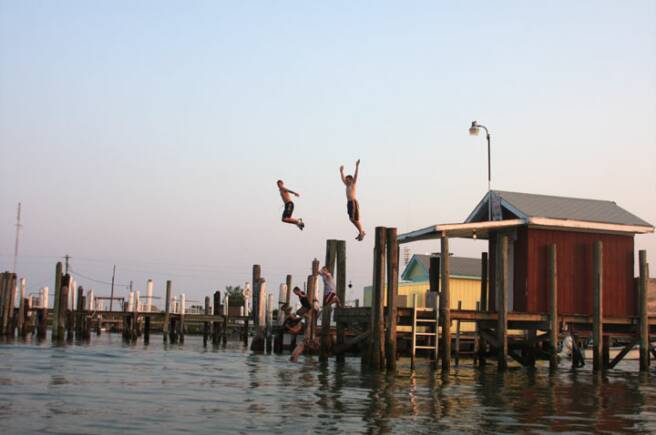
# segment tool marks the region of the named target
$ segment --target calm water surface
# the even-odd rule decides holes
[[[226,349],[203,349],[201,337],[187,336],[184,346],[163,346],[160,335],[151,337],[151,345],[124,345],[119,335],[104,335],[94,339],[91,345],[52,346],[49,342],[40,344],[15,342],[0,344],[0,433],[103,433],[116,432],[165,433],[180,431],[199,433],[321,433],[330,432],[380,433],[467,432],[656,432],[656,373],[641,375],[635,371],[636,361],[625,362],[623,368],[596,377],[587,369],[572,372],[565,368],[552,376],[543,367],[532,371],[518,368],[499,375],[492,365],[482,372],[467,362],[446,376],[431,373],[425,366],[412,373],[404,359],[397,375],[362,373],[359,358],[349,358],[343,366],[332,362],[324,365],[310,357],[297,364],[289,363],[288,356],[252,355],[235,342]]]

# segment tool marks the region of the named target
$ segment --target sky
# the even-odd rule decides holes
[[[438,223],[462,222],[487,191],[487,157],[484,137],[469,137],[467,129],[474,119],[487,126],[492,133],[492,185],[495,189],[611,200],[653,224],[656,215],[656,1],[451,2],[374,2],[58,1],[0,1],[0,269],[12,268],[17,202],[23,203],[17,274],[27,278],[29,292],[54,283],[54,264],[67,254],[78,284],[108,296],[113,264],[117,266],[117,294],[125,295],[128,282],[143,291],[148,277],[155,281],[155,295],[162,295],[167,278],[193,302],[215,291],[250,280],[252,264],[260,264],[270,289],[278,287],[288,272],[299,285],[310,272],[312,258],[324,259],[326,239],[347,240],[347,299],[357,298],[371,281],[374,226],[397,227],[400,233]],[[361,243],[348,219],[339,165],[351,172],[358,157],[362,160],[358,192],[367,236]],[[283,208],[275,183],[279,177],[300,194],[295,213],[307,223],[304,232],[279,221]],[[482,241],[453,240],[450,250],[459,256],[477,256],[487,248]],[[656,235],[636,236],[636,248],[656,257]],[[438,241],[410,244],[412,254],[439,251]]]

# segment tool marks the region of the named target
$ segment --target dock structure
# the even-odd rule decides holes
[[[90,339],[90,327],[110,326],[122,332],[126,340],[133,342],[142,337],[147,345],[152,329],[161,329],[164,342],[183,344],[186,330],[195,327],[203,337],[203,346],[225,344],[229,327],[239,331],[243,345],[248,346],[249,324],[253,328],[252,352],[280,353],[293,350],[300,339],[305,353],[318,355],[323,362],[334,356],[341,363],[347,353],[361,354],[363,366],[370,370],[396,370],[399,355],[409,355],[414,370],[417,356],[428,355],[432,367],[448,373],[454,356],[456,365],[466,353],[481,367],[496,358],[498,370],[505,370],[511,362],[532,368],[538,360],[547,360],[551,371],[558,369],[560,342],[571,336],[572,355],[590,345],[592,352],[592,368],[595,372],[614,368],[636,346],[639,350],[639,370],[649,370],[651,356],[656,356],[652,342],[656,332],[656,316],[648,311],[649,266],[646,251],[640,250],[637,257],[639,276],[634,278],[634,235],[654,232],[654,227],[611,202],[489,191],[463,223],[436,225],[401,234],[394,227],[376,227],[374,238],[371,305],[337,308],[323,307],[320,316],[315,303],[321,300],[318,278],[320,265],[316,257],[311,263],[305,291],[312,307],[304,312],[305,324],[298,338],[283,328],[284,315],[274,315],[274,301],[258,263],[252,267],[252,310],[242,307],[241,315],[230,315],[228,295],[217,291],[204,298],[204,307],[198,312],[185,312],[185,294],[172,298],[172,281],[166,281],[164,310],[157,312],[152,309],[151,280],[145,310],[140,310],[139,297],[132,304],[125,302],[121,311],[96,311],[81,287],[76,288],[71,276],[64,273],[61,262],[55,266],[54,307],[30,306],[25,296],[25,281],[6,271],[0,278],[0,335],[5,337],[24,336],[32,332],[42,340],[49,321],[54,342]],[[452,237],[485,240],[489,249],[480,256],[480,286],[473,289],[479,295],[475,309],[464,309],[461,299],[452,296],[451,281],[458,258],[450,256],[450,241]],[[424,304],[414,292],[411,306],[399,299],[399,244],[433,240],[441,252],[423,259],[429,272]],[[345,302],[347,276],[346,241],[331,239],[326,241],[324,266],[335,276],[338,299]],[[291,305],[292,275],[287,275],[280,287],[278,308]],[[478,260],[467,259],[470,269],[478,270]],[[619,352],[610,360],[610,346],[619,347]],[[582,360],[572,360],[572,367],[579,367]],[[471,323],[475,328],[462,328]]]

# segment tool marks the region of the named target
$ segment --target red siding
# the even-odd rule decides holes
[[[592,314],[592,246],[595,240],[601,240],[603,244],[603,292],[604,314],[610,316],[623,316],[636,314],[636,296],[634,288],[634,236],[585,233],[530,228],[527,233],[527,299],[526,312],[543,313],[548,311],[547,277],[548,271],[546,253],[548,244],[556,243],[557,250],[559,312],[563,314]]]

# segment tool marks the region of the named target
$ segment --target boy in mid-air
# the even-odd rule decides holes
[[[326,266],[320,269],[319,273],[322,277],[324,282],[324,293],[323,306],[325,307],[332,304],[336,304],[340,308],[343,306],[339,298],[336,293],[336,286],[334,278],[330,272]]]
[[[284,210],[282,216],[282,220],[283,222],[296,225],[300,230],[304,229],[305,225],[301,219],[291,218],[294,210],[294,204],[291,200],[290,194],[300,197],[301,195],[285,187],[283,180],[278,180],[277,183],[281,197],[284,203]]]
[[[347,211],[350,220],[358,230],[358,235],[355,240],[362,241],[365,235],[365,233],[360,222],[359,211],[359,204],[356,198],[356,185],[358,176],[360,160],[358,159],[356,163],[356,169],[354,175],[344,175],[344,165],[340,166],[340,173],[342,181],[346,185],[347,207]]]

